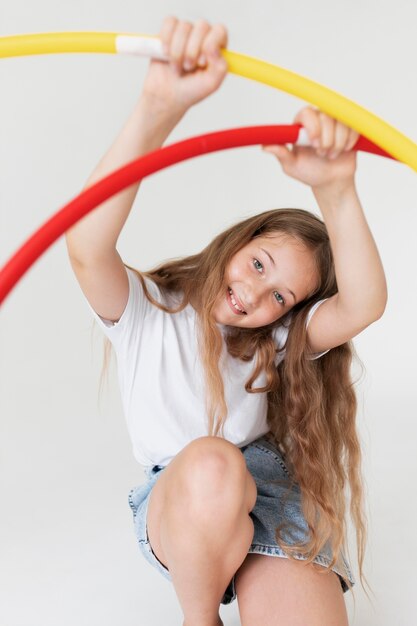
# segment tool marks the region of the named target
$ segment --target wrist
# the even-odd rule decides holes
[[[331,203],[340,202],[353,196],[351,195],[358,196],[357,195],[354,177],[343,180],[339,180],[316,186],[312,186],[312,191],[316,199],[319,203],[327,201],[330,201]]]
[[[142,95],[136,103],[131,115],[126,123],[124,131],[127,137],[126,141],[133,142],[133,146],[132,150],[139,155],[158,149],[162,146],[172,131],[179,122],[182,116],[179,112],[175,112],[163,106],[155,99]]]
[[[147,118],[152,123],[162,125],[173,128],[182,118],[186,112],[186,110],[178,106],[173,106],[151,93],[143,92],[138,100],[137,107]]]

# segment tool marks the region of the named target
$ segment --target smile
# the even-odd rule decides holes
[[[246,315],[246,313],[237,303],[232,290],[228,286],[227,293],[227,301],[231,309],[235,314],[240,315]]]

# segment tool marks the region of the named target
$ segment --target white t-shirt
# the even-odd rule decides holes
[[[158,465],[165,466],[191,441],[208,434],[208,418],[205,404],[204,387],[204,377],[197,344],[197,319],[195,310],[190,304],[181,312],[174,314],[166,313],[150,303],[144,293],[138,276],[126,267],[129,281],[129,298],[125,309],[117,324],[101,318],[86,301],[97,323],[111,342],[116,354],[121,397],[135,459],[144,466]],[[255,360],[244,362],[230,355],[224,342],[220,368],[224,379],[225,393],[228,414],[224,427],[224,437],[238,447],[242,447],[268,432],[267,417],[267,393],[247,393],[244,386],[255,366]],[[145,281],[149,291],[156,300],[172,306],[173,302],[164,300],[160,290],[153,281],[145,277]],[[275,334],[276,345],[281,348],[285,344],[288,328],[280,327]],[[265,386],[266,378],[263,372],[254,383],[253,387]],[[307,318],[307,326],[316,308],[325,300],[321,300],[312,307]],[[217,324],[223,336],[227,329],[225,325]],[[277,365],[283,357],[283,353],[276,358]],[[311,358],[318,358],[323,352]]]

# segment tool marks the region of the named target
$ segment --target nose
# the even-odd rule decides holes
[[[258,307],[263,297],[264,290],[263,286],[258,284],[259,285],[247,285],[245,290],[243,291],[242,296],[244,299],[244,306],[246,307],[246,311],[249,313]]]

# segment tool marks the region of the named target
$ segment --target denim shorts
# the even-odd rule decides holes
[[[275,528],[283,522],[290,522],[290,535],[283,530],[282,535],[286,543],[306,542],[308,528],[302,513],[301,502],[301,494],[299,486],[291,480],[291,475],[281,452],[266,437],[263,436],[240,449],[244,456],[248,470],[254,478],[257,488],[257,498],[255,506],[249,514],[254,524],[254,536],[248,552],[284,558],[289,558],[276,542]],[[129,491],[128,501],[133,513],[134,529],[140,550],[145,559],[161,573],[164,577],[172,582],[170,573],[154,554],[149,542],[146,523],[149,498],[153,487],[166,467],[156,465],[143,467],[148,481]],[[352,586],[356,584],[345,557],[342,552],[340,556],[344,569],[338,561],[332,568],[339,578],[344,593],[349,589],[345,579],[347,575]],[[326,545],[313,561],[318,564],[327,567],[331,561],[331,551]],[[221,603],[226,605],[234,601],[236,596],[234,575],[225,592]],[[294,555],[297,559],[306,560],[305,557]],[[277,479],[279,484],[269,482]],[[292,489],[288,489],[292,482]]]

